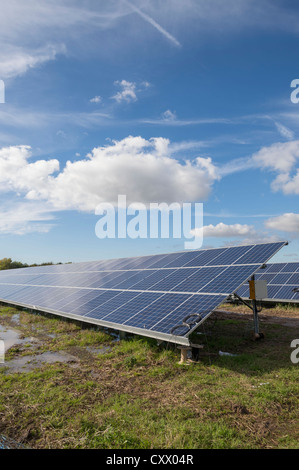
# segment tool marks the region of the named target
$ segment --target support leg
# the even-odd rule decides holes
[[[119,331],[119,339],[122,340],[126,339],[126,336],[128,334],[124,331]]]
[[[181,358],[179,362],[179,364],[187,364],[187,356],[188,350],[189,352],[191,348],[190,347],[181,346],[181,347],[177,348],[181,350]]]
[[[259,327],[259,322],[258,311],[257,307],[256,300],[252,300],[253,309],[254,323],[254,339],[257,340],[264,338],[264,334],[260,332]]]

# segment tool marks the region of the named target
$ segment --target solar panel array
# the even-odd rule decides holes
[[[285,242],[267,244],[189,251],[168,254],[60,265],[44,266],[5,271],[0,271],[0,300],[6,302],[60,315],[120,330],[127,331],[181,344],[189,344],[188,336],[221,303],[283,246]]]
[[[266,280],[268,287],[268,298],[263,300],[269,301],[284,302],[298,303],[299,301],[299,262],[295,263],[281,263],[267,264],[267,267],[258,271],[255,276],[256,280]],[[245,283],[237,292],[238,295],[244,298],[249,298],[249,287]],[[298,292],[296,292],[297,288]]]

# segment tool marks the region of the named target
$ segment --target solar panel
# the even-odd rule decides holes
[[[287,243],[285,242],[189,251],[168,254],[69,264],[43,266],[5,271],[0,271],[0,301],[116,329],[185,345],[189,345],[189,336],[228,296],[234,292],[273,255]]]
[[[296,289],[299,289],[299,263],[291,262],[293,263],[279,263],[269,264],[264,268],[260,268],[254,277],[258,280],[266,280],[268,285],[268,298],[262,300],[267,301],[298,303],[299,303],[299,292],[296,292]],[[238,296],[248,299],[249,297],[249,289],[248,284],[244,284],[237,292]]]

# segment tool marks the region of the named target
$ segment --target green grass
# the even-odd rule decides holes
[[[268,321],[261,326],[265,334],[265,341],[252,342],[251,325],[246,319],[223,318],[214,322],[212,318],[202,325],[202,335],[193,334],[193,340],[204,345],[199,362],[188,365],[179,365],[180,352],[173,347],[159,347],[154,340],[136,337],[116,342],[105,332],[53,317],[33,314],[22,311],[18,328],[26,337],[35,336],[39,341],[31,351],[21,345],[9,351],[9,358],[48,351],[66,351],[78,357],[79,365],[57,363],[45,365],[28,373],[7,373],[7,369],[0,368],[0,432],[33,448],[163,449],[226,448],[298,448],[298,424],[299,368],[290,361],[290,342],[299,336],[299,329],[282,326]],[[11,308],[0,308],[0,323],[15,327],[11,319],[17,311]],[[106,354],[87,353],[86,346],[99,347],[110,346]],[[235,357],[219,356],[219,350],[233,353]]]

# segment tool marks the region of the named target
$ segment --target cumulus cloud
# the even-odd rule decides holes
[[[245,224],[231,224],[231,225],[220,222],[216,225],[212,225],[212,224],[205,226],[201,229],[195,229],[191,231],[191,235],[195,237],[212,238],[222,238],[226,239],[224,245],[229,246],[242,245],[258,243],[271,243],[275,242],[280,241],[280,237],[277,235],[272,233],[260,231],[260,230],[257,231],[254,226]]]
[[[162,118],[167,121],[172,121],[176,119],[176,113],[171,111],[171,110],[167,109],[169,110],[167,110],[162,114]]]
[[[209,237],[224,238],[235,237],[255,236],[256,232],[253,226],[250,226],[246,224],[236,224],[228,225],[221,222],[216,225],[212,225],[212,224],[205,226],[201,229],[198,228],[191,231],[191,235],[198,237],[202,235],[205,237]]]
[[[253,155],[252,159],[256,164],[258,166],[276,171],[280,173],[289,173],[292,169],[299,158],[299,140],[285,143],[275,143],[268,147],[264,147]]]
[[[291,213],[285,213],[283,215],[271,218],[265,221],[265,223],[266,227],[277,230],[282,231],[299,234],[299,214]]]
[[[122,89],[119,91],[114,95],[112,97],[116,102],[120,103],[125,101],[125,102],[129,103],[137,100],[136,89],[136,83],[127,81],[126,80],[122,80],[120,81],[116,81],[114,84]]]
[[[299,140],[283,143],[276,143],[268,147],[264,147],[252,156],[251,162],[254,166],[272,171],[277,174],[271,185],[273,190],[276,191],[280,190],[287,194],[299,194],[299,170],[296,166],[299,159]]]
[[[102,100],[101,96],[96,96],[91,99],[90,100],[91,103],[100,103]]]
[[[210,158],[197,157],[195,160],[182,163],[171,156],[170,142],[163,138],[154,138],[147,140],[140,137],[130,136],[120,141],[115,141],[105,147],[96,148],[84,159],[67,162],[64,168],[60,170],[59,160],[53,159],[48,161],[40,160],[30,163],[31,153],[30,147],[25,146],[4,148],[0,150],[0,183],[3,191],[13,191],[24,195],[28,200],[45,201],[57,210],[77,210],[93,212],[99,203],[106,202],[117,204],[119,194],[126,194],[128,203],[139,202],[146,204],[153,202],[184,202],[201,201],[207,198],[211,190],[214,181],[218,179],[217,170]]]
[[[31,188],[42,189],[46,186],[48,186],[51,176],[54,172],[59,170],[59,161],[55,159],[46,161],[47,160],[41,160],[31,163],[27,161],[31,156],[30,151],[30,147],[26,146],[17,146],[15,147],[8,147],[0,149],[0,191],[5,192],[11,191],[18,192],[27,192],[31,190]]]
[[[148,81],[144,81],[138,84],[134,82],[132,82],[125,80],[119,80],[114,82],[114,85],[120,88],[120,90],[110,98],[114,99],[118,103],[122,103],[124,102],[129,103],[137,101],[138,97],[138,94],[147,89],[152,85]]]

